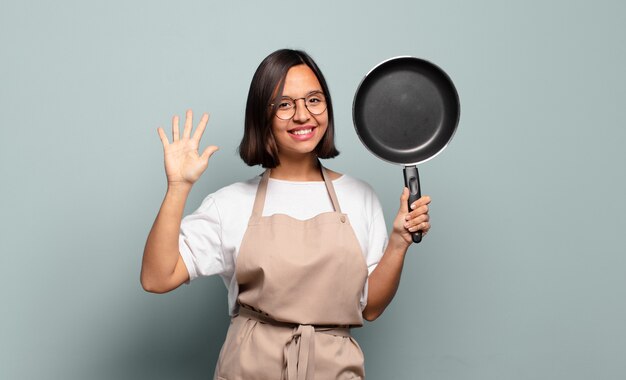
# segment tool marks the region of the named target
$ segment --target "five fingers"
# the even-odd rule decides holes
[[[209,118],[209,114],[204,113],[191,139],[195,140],[199,142],[206,128]],[[191,109],[186,111],[186,116],[182,139],[189,139],[193,128],[193,113]],[[180,140],[179,119],[178,114],[172,117],[172,142],[176,142]],[[169,142],[163,129],[159,127],[157,131],[164,146],[168,146]]]

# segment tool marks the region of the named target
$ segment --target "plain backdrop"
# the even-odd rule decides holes
[[[626,3],[619,1],[395,1],[30,1],[2,0],[0,12],[0,379],[210,379],[228,324],[226,290],[219,278],[203,278],[163,296],[143,292],[139,283],[142,249],[167,187],[157,126],[169,128],[171,117],[188,109],[213,114],[201,145],[216,144],[221,148],[190,196],[185,213],[194,211],[206,195],[221,187],[260,174],[260,168],[248,168],[235,153],[243,131],[243,112],[251,76],[263,57],[282,47],[304,49],[315,58],[324,72],[334,99],[339,157],[325,162],[328,167],[363,179],[374,187],[383,205],[388,226],[395,215],[403,184],[401,167],[379,161],[361,145],[351,123],[352,96],[364,74],[380,61],[402,54],[425,58],[441,66],[455,82],[461,99],[461,121],[453,141],[440,156],[419,166],[424,193],[432,196],[432,231],[422,243],[409,248],[399,292],[382,318],[354,332],[365,353],[368,379],[489,380],[626,379],[626,263],[625,250],[626,138]]]

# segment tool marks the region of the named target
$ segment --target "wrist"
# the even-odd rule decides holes
[[[392,232],[389,238],[388,246],[394,250],[394,251],[398,251],[402,253],[403,255],[408,249],[408,248],[411,244],[411,242],[407,242],[405,238],[400,234],[396,232]]]
[[[193,184],[186,182],[168,182],[167,191],[167,193],[176,194],[186,195],[190,192],[193,185]]]

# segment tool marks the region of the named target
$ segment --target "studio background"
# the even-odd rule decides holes
[[[139,276],[143,246],[166,190],[162,149],[156,130],[159,125],[169,130],[171,117],[192,107],[196,114],[212,113],[201,147],[212,143],[221,147],[189,198],[186,213],[192,212],[209,192],[260,173],[260,168],[247,168],[235,151],[242,135],[245,101],[252,74],[263,57],[283,47],[303,49],[313,56],[325,74],[334,99],[339,157],[324,164],[369,182],[378,193],[390,228],[403,186],[401,168],[378,160],[360,144],[351,122],[352,97],[363,75],[380,61],[402,54],[428,59],[442,67],[455,82],[461,99],[461,121],[453,141],[441,155],[419,167],[424,193],[432,196],[432,231],[422,243],[409,248],[399,293],[381,318],[354,332],[365,353],[368,379],[488,380],[626,379],[625,171],[626,3],[618,1],[259,1],[58,1],[54,2],[3,0],[0,6],[0,273],[0,379],[210,379],[228,325],[226,290],[219,278],[203,278],[163,296],[142,291]]]

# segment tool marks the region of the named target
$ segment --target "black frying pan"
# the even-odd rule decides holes
[[[451,80],[442,69],[428,61],[413,57],[395,57],[380,63],[367,74],[361,82],[356,92],[353,105],[353,118],[356,131],[361,141],[373,154],[386,161],[405,166],[404,171],[405,185],[410,189],[409,206],[421,196],[418,171],[416,165],[432,158],[441,152],[447,145],[455,133],[460,114],[460,106],[457,92]],[[419,231],[413,234],[413,241],[419,243],[423,234]]]

